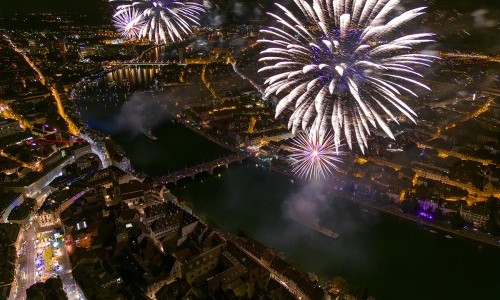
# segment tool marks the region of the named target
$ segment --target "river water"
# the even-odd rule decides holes
[[[433,299],[500,299],[500,270],[499,249],[492,246],[480,244],[454,236],[450,239],[445,237],[446,233],[439,232],[433,233],[421,225],[361,207],[326,191],[320,186],[293,183],[286,177],[250,164],[235,166],[217,176],[197,178],[193,181],[185,181],[170,189],[182,200],[191,202],[198,213],[224,229],[235,233],[242,232],[284,252],[289,261],[317,274],[322,278],[344,277],[351,284],[360,288],[365,287],[379,299],[406,299],[410,300]],[[322,225],[332,229],[340,234],[339,239],[332,239],[309,229],[285,217],[292,211],[306,218],[318,218]]]

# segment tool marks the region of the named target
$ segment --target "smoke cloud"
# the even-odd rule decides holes
[[[300,221],[315,224],[319,223],[320,219],[320,213],[322,209],[328,202],[327,192],[325,183],[321,181],[313,181],[305,186],[297,192],[291,195],[290,199],[283,204],[284,212],[284,216],[287,218],[296,219]]]
[[[240,17],[244,15],[245,11],[243,3],[239,2],[235,2],[233,8],[233,13]]]
[[[473,26],[477,28],[483,28],[488,27],[486,28],[494,27],[498,24],[496,20],[489,17],[489,11],[486,9],[478,9],[471,13],[471,15],[473,18]]]
[[[352,271],[359,274],[371,272],[374,265],[370,263],[370,242],[362,238],[380,221],[378,214],[371,212],[363,212],[360,208],[355,208],[349,200],[337,194],[332,188],[331,180],[314,181],[301,185],[299,189],[290,195],[282,204],[283,218],[289,220],[281,237],[274,237],[281,240],[283,244],[291,244],[310,243],[317,246],[317,255],[323,257],[333,257],[324,259],[322,263],[316,263],[313,259],[309,262],[313,270],[323,275],[330,273],[335,269],[334,274],[349,277]],[[340,234],[339,238],[333,239],[299,223],[302,222],[313,225],[320,225]],[[325,261],[336,262],[337,266],[325,264]],[[342,253],[341,262],[338,261],[340,252]],[[333,255],[330,251],[337,253]],[[292,256],[297,255],[295,252]]]
[[[119,114],[116,119],[116,123],[120,131],[128,131],[135,135],[148,131],[166,118],[166,114],[163,108],[149,95],[141,93],[134,93],[126,103],[122,106]]]
[[[212,5],[211,1],[205,0],[203,0],[203,4],[204,8],[208,10],[212,9],[213,5]]]

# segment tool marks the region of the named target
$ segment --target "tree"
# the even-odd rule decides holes
[[[486,208],[491,212],[489,213],[493,212],[497,214],[498,214],[499,208],[499,199],[496,198],[492,196],[486,200]]]
[[[417,214],[419,208],[418,201],[414,198],[409,198],[400,203],[401,210],[405,213],[413,214]]]
[[[485,228],[487,232],[494,236],[496,236],[500,235],[500,226],[498,222],[500,218],[499,213],[499,202],[497,198],[493,197],[489,197],[486,202],[486,208],[488,209],[489,213],[489,218],[485,225],[486,228]]]
[[[342,277],[337,276],[333,278],[331,282],[327,285],[327,293],[330,295],[335,296],[339,296],[346,292],[347,288],[347,281]]]
[[[433,189],[428,186],[422,184],[415,186],[415,197],[423,199],[421,198],[427,199],[431,197],[433,195],[434,191]],[[430,186],[430,183],[429,184]]]
[[[487,232],[494,236],[499,236],[500,234],[500,227],[498,224],[498,217],[494,216],[490,216],[490,217],[486,223],[485,226],[486,232]]]
[[[435,211],[434,217],[436,221],[441,221],[445,220],[445,216],[440,208],[437,208]]]
[[[381,197],[381,202],[384,204],[390,204],[392,202],[391,199],[387,193],[383,193]]]
[[[452,228],[454,229],[458,229],[463,227],[464,225],[465,227],[465,220],[461,217],[459,213],[455,212],[453,212],[448,214],[448,219]]]
[[[59,300],[64,300],[68,299],[65,292],[64,293],[62,282],[59,276],[53,277],[45,281],[45,283],[39,282],[31,286],[26,290],[27,294],[27,300],[44,300],[48,299]]]
[[[347,192],[352,194],[354,193],[356,189],[354,183],[350,182],[352,183],[347,184],[346,189]]]

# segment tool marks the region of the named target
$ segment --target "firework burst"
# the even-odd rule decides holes
[[[123,37],[128,38],[134,38],[139,37],[139,33],[141,29],[144,25],[144,21],[142,20],[140,15],[137,9],[132,7],[130,8],[120,10],[114,15],[112,20],[113,24],[117,30]]]
[[[292,141],[292,153],[289,157],[293,160],[292,167],[293,172],[300,177],[311,179],[319,179],[324,178],[332,174],[332,170],[338,170],[337,163],[342,162],[340,156],[344,154],[343,152],[339,151],[334,142],[332,134],[329,131],[322,140],[318,135],[302,132]]]
[[[288,125],[294,133],[298,128],[308,129],[311,135],[318,135],[322,139],[329,129],[333,129],[334,143],[338,147],[343,136],[351,150],[353,142],[357,142],[362,152],[368,147],[367,138],[372,127],[382,129],[391,139],[395,138],[387,123],[388,119],[398,123],[397,113],[401,113],[414,122],[416,114],[403,100],[404,95],[417,96],[414,87],[430,89],[417,79],[423,77],[417,69],[430,66],[434,56],[416,52],[414,47],[426,43],[433,42],[431,33],[413,33],[403,36],[403,31],[410,28],[411,21],[425,12],[423,7],[403,12],[394,12],[400,0],[293,0],[301,15],[295,15],[281,4],[275,4],[281,11],[280,15],[268,13],[277,21],[278,25],[260,31],[266,37],[259,41],[269,46],[261,53],[260,61],[266,63],[259,71],[271,73],[266,81],[266,96],[274,94],[281,98],[276,108],[276,117],[289,107],[293,110]]]
[[[175,42],[182,41],[184,37],[192,32],[192,26],[199,25],[199,17],[205,10],[202,4],[194,2],[177,0],[142,0],[140,1],[132,1],[128,4],[118,6],[114,16],[115,18],[123,14],[132,9],[136,9],[139,13],[135,18],[131,19],[128,26],[133,26],[140,24],[137,34],[139,38],[146,38],[158,44],[170,41]]]

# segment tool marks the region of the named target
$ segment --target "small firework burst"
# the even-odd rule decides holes
[[[298,176],[309,179],[321,179],[329,176],[333,174],[333,170],[338,170],[337,164],[343,161],[340,157],[345,154],[341,151],[339,151],[335,144],[331,133],[327,133],[324,138],[320,138],[319,135],[312,135],[306,132],[302,132],[294,139],[292,147],[293,153],[289,156],[293,160],[292,165],[293,172]]]

